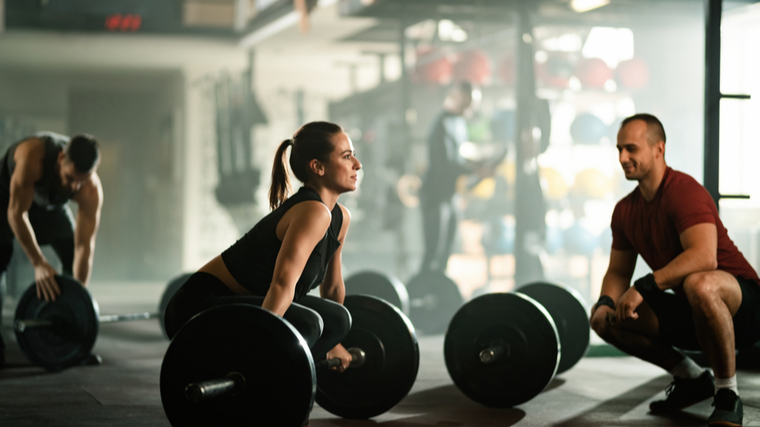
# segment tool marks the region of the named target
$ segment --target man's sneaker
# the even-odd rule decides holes
[[[743,414],[743,408],[742,401],[733,390],[722,388],[715,395],[713,405],[715,408],[712,414],[708,419],[708,426],[727,426],[731,427],[742,426]]]
[[[91,353],[83,359],[80,363],[80,365],[85,366],[96,366],[102,364],[102,357],[94,353]]]
[[[651,413],[664,413],[677,411],[709,398],[713,396],[714,390],[714,380],[712,374],[708,371],[704,371],[698,378],[692,379],[686,379],[678,377],[674,377],[674,381],[670,384],[666,390],[666,399],[651,402],[649,408]]]

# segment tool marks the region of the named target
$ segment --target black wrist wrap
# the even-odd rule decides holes
[[[661,291],[656,282],[652,273],[640,278],[634,282],[634,286],[637,290],[642,296],[650,295],[653,293],[661,292]]]
[[[594,311],[595,311],[599,308],[597,307],[604,305],[609,307],[613,309],[614,311],[615,307],[615,304],[612,298],[606,295],[601,295],[599,299],[595,305],[594,306]]]

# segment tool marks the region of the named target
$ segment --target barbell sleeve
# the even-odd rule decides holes
[[[24,333],[27,329],[44,328],[49,328],[53,326],[54,322],[49,319],[19,319],[14,322],[14,329],[18,332]]]
[[[241,373],[233,372],[222,378],[219,378],[196,383],[191,383],[185,387],[184,393],[187,400],[195,404],[205,401],[211,400],[226,395],[236,395],[241,393],[245,390],[246,384],[245,378]]]
[[[504,344],[498,344],[487,348],[483,350],[479,353],[479,358],[482,363],[487,364],[492,363],[499,359],[500,357],[509,355],[509,346]]]

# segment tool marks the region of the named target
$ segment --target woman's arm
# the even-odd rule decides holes
[[[341,244],[333,256],[328,266],[324,280],[320,286],[320,294],[322,298],[328,299],[342,304],[345,296],[345,287],[342,275],[341,265],[342,263],[342,250],[350,223],[351,218],[349,210],[341,205],[339,205],[343,213],[343,223],[340,230],[338,239]]]
[[[262,307],[282,316],[293,300],[296,284],[302,273],[309,256],[317,244],[324,236],[331,222],[331,214],[325,205],[317,201],[305,201],[297,204],[291,208],[280,221],[286,221],[286,228],[282,241],[282,245],[276,260],[273,278]]]

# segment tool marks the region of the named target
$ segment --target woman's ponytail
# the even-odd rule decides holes
[[[286,152],[288,147],[293,144],[292,139],[287,139],[282,142],[278,148],[274,160],[271,178],[271,184],[269,192],[269,203],[272,210],[276,209],[280,204],[286,200],[291,191],[291,184],[289,175],[286,166]]]

